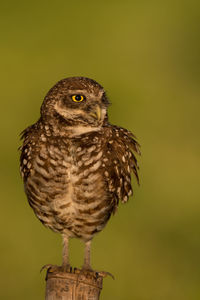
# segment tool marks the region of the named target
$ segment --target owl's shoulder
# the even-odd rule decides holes
[[[23,145],[24,144],[28,143],[32,141],[38,140],[38,138],[41,134],[43,127],[42,122],[40,120],[35,123],[29,126],[22,131],[20,135],[20,139],[23,141]]]
[[[27,179],[31,171],[32,167],[32,163],[34,159],[35,155],[36,156],[40,149],[42,144],[42,140],[46,141],[46,138],[43,133],[43,129],[42,125],[40,121],[39,121],[34,124],[26,128],[21,134],[22,146],[18,149],[21,151],[20,160],[20,170],[21,174],[25,181]]]

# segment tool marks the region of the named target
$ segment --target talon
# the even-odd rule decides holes
[[[74,273],[76,274],[80,274],[81,272],[81,270],[77,268],[74,268]]]
[[[48,272],[50,268],[55,267],[55,266],[51,264],[47,264],[45,265],[40,269],[40,273],[44,270],[46,269]]]
[[[115,280],[114,276],[109,272],[103,271],[99,271],[95,273],[99,276],[97,278],[100,276],[106,278],[104,277],[109,276],[114,280]]]

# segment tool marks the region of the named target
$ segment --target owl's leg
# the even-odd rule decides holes
[[[86,242],[85,241],[85,246],[84,259],[84,263],[82,269],[87,270],[92,270],[90,263],[90,259],[91,247],[91,240]]]
[[[103,271],[97,271],[92,269],[91,267],[90,260],[91,244],[92,240],[85,242],[84,262],[84,263],[81,270],[77,270],[76,268],[76,272],[81,272],[87,275],[94,276],[92,277],[98,278],[99,276],[104,277],[106,277],[108,275],[112,277],[114,280],[114,276],[111,273]]]
[[[69,243],[69,239],[67,235],[63,235],[63,252],[62,259],[63,257],[62,264],[61,266],[60,266],[49,264],[44,265],[41,270],[47,269],[49,273],[50,272],[72,272],[72,269],[69,262],[69,246],[68,248]]]
[[[69,261],[69,237],[67,235],[63,235],[63,252],[62,259],[63,257],[62,265],[62,269],[67,272],[69,272],[71,269]]]

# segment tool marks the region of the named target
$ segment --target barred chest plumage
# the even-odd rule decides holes
[[[37,149],[36,153],[32,153],[31,167],[31,171],[25,184],[25,188],[29,202],[35,213],[42,223],[53,230],[59,232],[66,234],[70,237],[78,237],[84,240],[88,240],[92,238],[94,234],[102,230],[109,218],[114,208],[112,197],[108,190],[104,177],[104,160],[107,160],[104,156],[103,150],[105,142],[103,138],[104,132],[93,133],[87,134],[72,138],[48,136],[41,134],[37,143]]]

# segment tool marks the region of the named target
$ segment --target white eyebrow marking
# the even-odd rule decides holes
[[[73,90],[69,89],[68,91],[71,95],[72,92],[72,94],[77,93],[86,93],[88,92],[84,89],[71,89]]]

